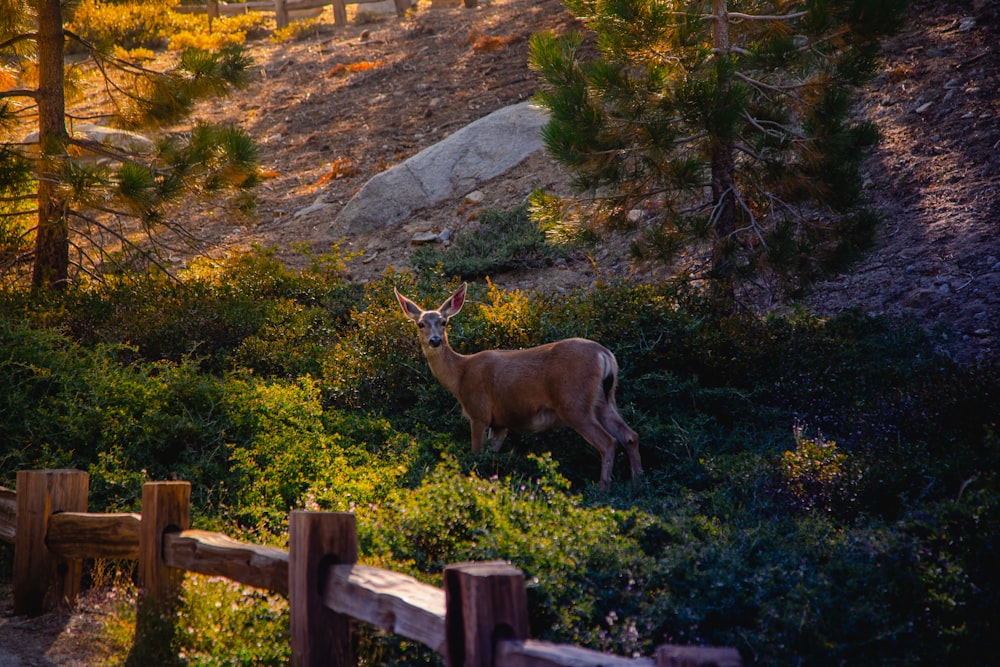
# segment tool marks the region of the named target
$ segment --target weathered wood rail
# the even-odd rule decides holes
[[[454,564],[445,568],[442,589],[400,573],[359,564],[355,516],[351,513],[292,511],[289,516],[289,550],[235,541],[223,534],[190,528],[190,484],[186,482],[149,482],[142,490],[142,513],[103,514],[86,512],[89,478],[86,472],[75,470],[18,471],[16,491],[0,487],[0,539],[14,545],[14,614],[34,616],[73,602],[79,593],[83,558],[138,559],[139,603],[157,614],[137,614],[136,642],[145,641],[141,618],[169,618],[174,611],[185,571],[215,576],[285,595],[289,602],[292,664],[298,667],[351,667],[357,663],[352,653],[352,625],[359,620],[426,645],[445,657],[448,667],[741,667],[741,655],[733,648],[660,646],[652,658],[621,657],[578,647],[529,639],[525,575],[513,566],[499,561]]]
[[[347,20],[346,4],[367,4],[379,2],[383,0],[255,0],[237,3],[221,3],[216,0],[210,0],[204,5],[180,5],[173,8],[174,11],[182,13],[206,13],[211,17],[217,17],[221,15],[235,15],[247,13],[251,11],[274,11],[277,29],[288,25],[290,14],[313,9],[319,9],[329,5],[333,6],[335,25],[345,25]],[[397,15],[403,15],[411,4],[411,0],[394,0]],[[466,6],[475,6],[476,0],[466,0]]]

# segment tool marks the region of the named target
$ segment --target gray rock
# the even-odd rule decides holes
[[[441,241],[438,234],[432,231],[426,231],[424,232],[419,232],[413,235],[411,239],[411,244],[416,245],[424,245],[430,243],[436,243]]]
[[[296,211],[292,216],[296,218],[314,213],[321,212],[333,205],[324,201],[322,196],[318,198],[311,204],[303,208]]]
[[[370,232],[393,225],[408,218],[413,211],[433,205],[451,197],[472,191],[481,183],[507,171],[542,147],[540,129],[547,119],[543,110],[528,101],[498,110],[468,125],[396,166],[371,178],[345,206],[330,224],[321,228],[319,232],[324,240],[335,239],[344,235]]]

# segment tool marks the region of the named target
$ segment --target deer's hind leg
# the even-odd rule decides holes
[[[492,450],[495,452],[499,452],[501,450],[508,433],[508,428],[504,427],[497,427],[490,425],[489,430]]]
[[[602,491],[610,490],[616,443],[615,437],[593,416],[579,423],[571,423],[572,427],[589,443],[597,450],[601,458],[601,466],[599,484]]]
[[[632,483],[636,484],[642,476],[642,459],[639,455],[639,435],[629,427],[617,412],[610,411],[601,417],[601,423],[622,447],[628,456],[628,463],[632,471]]]
[[[613,395],[609,401],[605,402],[598,410],[598,418],[601,424],[623,448],[628,456],[632,477],[633,486],[637,485],[644,473],[639,450],[637,433],[626,424],[617,411]]]

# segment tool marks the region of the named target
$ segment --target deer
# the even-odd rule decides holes
[[[468,283],[464,283],[435,310],[425,310],[394,288],[395,295],[405,316],[416,324],[420,346],[433,375],[459,402],[463,415],[470,423],[472,452],[479,455],[488,436],[494,451],[500,451],[508,432],[536,433],[568,425],[599,452],[601,460],[599,484],[602,491],[610,490],[616,444],[622,445],[629,459],[633,486],[637,486],[643,474],[637,435],[619,415],[615,396],[618,379],[618,363],[613,353],[601,344],[585,338],[569,338],[530,348],[510,350],[485,350],[466,355],[455,352],[449,344],[447,330],[448,321],[460,312],[466,299]]]

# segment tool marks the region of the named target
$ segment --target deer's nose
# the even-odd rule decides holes
[[[431,347],[435,348],[440,346],[442,342],[442,338],[438,335],[434,335],[429,338],[428,342]]]

